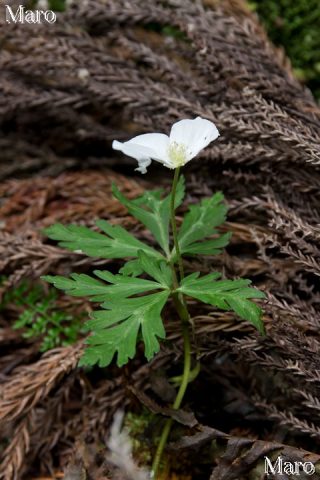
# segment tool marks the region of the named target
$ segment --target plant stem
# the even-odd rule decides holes
[[[184,361],[183,372],[180,386],[172,408],[176,410],[180,408],[182,402],[188,385],[191,369],[191,349],[189,327],[189,313],[182,294],[173,293],[172,296],[175,307],[181,321],[184,346]],[[184,270],[178,241],[177,228],[175,214],[175,201],[176,189],[179,177],[180,169],[176,168],[172,186],[171,201],[171,221],[174,245],[175,250],[179,267],[180,281],[184,278]],[[151,478],[157,480],[157,476],[163,452],[170,434],[171,428],[174,420],[170,418],[166,420],[157,449],[153,462],[151,470]],[[179,285],[173,261],[172,264],[174,289],[178,289]]]
[[[191,348],[190,341],[189,328],[186,323],[182,323],[183,336],[184,342],[184,367],[182,379],[179,390],[177,396],[173,405],[173,409],[179,409],[181,405],[183,399],[188,385],[189,377],[191,369]]]
[[[191,355],[190,338],[188,325],[185,323],[182,324],[183,329],[184,347],[184,367],[182,379],[177,396],[173,405],[173,409],[178,410],[180,407],[186,391],[188,384],[189,377],[191,369]],[[172,417],[166,420],[157,449],[153,462],[151,470],[151,479],[157,480],[157,475],[162,455],[170,433],[173,422]]]
[[[173,240],[177,258],[179,268],[180,280],[184,279],[184,270],[181,255],[178,239],[177,227],[175,213],[175,204],[176,190],[179,178],[180,172],[180,167],[176,168],[172,185],[171,198],[171,224],[172,228]]]

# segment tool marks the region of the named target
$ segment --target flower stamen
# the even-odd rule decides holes
[[[168,153],[169,157],[173,164],[175,169],[176,168],[184,165],[187,161],[187,154],[185,145],[181,144],[179,144],[176,142],[171,142],[168,149]]]

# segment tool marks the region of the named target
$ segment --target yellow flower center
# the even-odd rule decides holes
[[[173,164],[174,164],[175,168],[179,167],[183,165],[187,162],[186,148],[183,144],[179,144],[176,142],[172,142],[169,146],[169,152],[168,150],[169,157]]]

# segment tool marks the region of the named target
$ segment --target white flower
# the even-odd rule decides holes
[[[137,467],[133,459],[132,452],[132,443],[127,430],[122,428],[124,413],[120,411],[117,411],[114,416],[114,420],[112,425],[109,439],[107,445],[110,451],[107,459],[117,467],[120,475],[119,478],[123,478],[129,480],[148,480],[150,477],[146,469]]]
[[[114,150],[119,150],[138,161],[139,166],[136,170],[142,173],[146,173],[147,167],[151,164],[151,160],[158,161],[168,168],[173,169],[184,165],[196,156],[200,151],[206,147],[219,136],[219,132],[214,123],[200,117],[193,119],[187,119],[181,120],[172,125],[171,131],[169,136],[161,133],[151,133],[139,135],[124,143],[114,140],[112,146]]]

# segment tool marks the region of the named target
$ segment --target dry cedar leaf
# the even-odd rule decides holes
[[[215,440],[219,440],[220,445],[225,445],[223,454],[216,460],[218,464],[213,470],[210,478],[213,480],[235,480],[248,473],[254,468],[258,461],[264,461],[264,456],[281,456],[291,462],[298,461],[304,462],[309,461],[313,463],[316,467],[320,468],[320,456],[297,448],[284,445],[277,442],[269,442],[231,436],[215,429],[202,425],[198,425],[194,434],[189,436],[182,437],[179,441],[169,444],[169,448],[173,451],[189,449],[194,450],[198,450],[206,444]]]
[[[182,450],[191,448],[192,449],[198,449],[207,443],[215,439],[220,438],[226,438],[228,434],[224,434],[224,433],[210,427],[205,426],[197,424],[197,430],[193,435],[184,436],[176,442],[169,444],[169,448],[173,450]]]
[[[40,229],[57,221],[91,225],[97,216],[125,225],[143,239],[146,233],[109,194],[114,179],[125,193],[134,197],[146,187],[145,178],[116,174],[111,168],[133,173],[135,162],[111,150],[112,139],[126,140],[136,134],[152,131],[167,132],[174,121],[198,115],[215,121],[222,136],[187,167],[188,201],[195,202],[217,190],[223,191],[230,207],[227,228],[234,232],[231,244],[223,255],[185,262],[188,271],[222,271],[227,278],[247,277],[269,294],[270,301],[264,308],[269,334],[262,342],[251,329],[228,312],[221,312],[190,302],[203,369],[197,381],[198,401],[194,403],[195,413],[219,412],[219,425],[223,421],[228,398],[223,392],[233,391],[234,384],[251,400],[252,415],[270,419],[269,440],[281,425],[290,441],[302,448],[319,450],[320,332],[320,294],[318,284],[319,267],[320,181],[319,152],[320,111],[311,94],[296,81],[284,56],[271,45],[262,29],[240,0],[164,2],[153,0],[108,0],[108,9],[102,0],[75,2],[52,26],[37,25],[37,35],[26,25],[5,24],[1,15],[0,99],[1,203],[0,271],[7,277],[1,291],[10,290],[23,279],[33,280],[46,273],[88,272],[101,261],[61,250],[41,236]],[[76,357],[64,360],[68,373],[59,367],[59,357],[39,359],[38,354],[15,341],[4,347],[0,357],[0,380],[6,387],[0,403],[0,416],[7,419],[0,426],[0,441],[4,442],[13,433],[0,473],[4,478],[28,476],[37,458],[44,470],[53,459],[59,468],[65,464],[66,450],[83,432],[104,439],[114,410],[129,404],[125,382],[118,370],[110,371],[102,383],[89,373],[76,370]],[[138,361],[129,366],[131,378],[139,392],[148,389],[150,368]],[[169,310],[165,326],[176,356],[181,352],[180,332]],[[168,172],[154,165],[147,178],[153,186],[168,185]],[[233,403],[234,414],[250,432],[251,422],[239,404]],[[4,310],[0,318],[2,332],[6,333],[14,320],[12,311]],[[224,467],[225,476],[240,475],[236,460]],[[199,444],[213,433],[198,431],[192,441]],[[65,385],[66,400],[62,388],[73,371],[78,381],[71,387]],[[287,455],[299,455],[299,451],[284,446]],[[44,418],[50,419],[51,431],[47,433]],[[264,449],[254,444],[253,457]],[[150,25],[157,25],[160,33],[149,32]],[[117,269],[120,265],[103,262],[103,266]],[[223,393],[213,399],[209,394],[210,390]],[[168,357],[160,362],[162,367],[169,365]],[[229,442],[223,433],[219,442]],[[54,423],[53,412],[57,413],[59,421]],[[15,366],[21,370],[10,376]]]
[[[163,372],[153,372],[150,376],[150,388],[163,402],[168,403],[173,403],[176,395],[176,391],[172,384],[169,381],[166,375],[166,372],[162,371]]]
[[[158,414],[165,416],[170,417],[176,421],[181,424],[192,428],[192,427],[196,426],[198,422],[195,418],[194,414],[190,412],[186,412],[182,410],[176,410],[169,408],[160,406],[159,404],[152,399],[145,393],[136,389],[136,388],[131,386],[130,389],[143,405],[147,408],[153,413]]]

